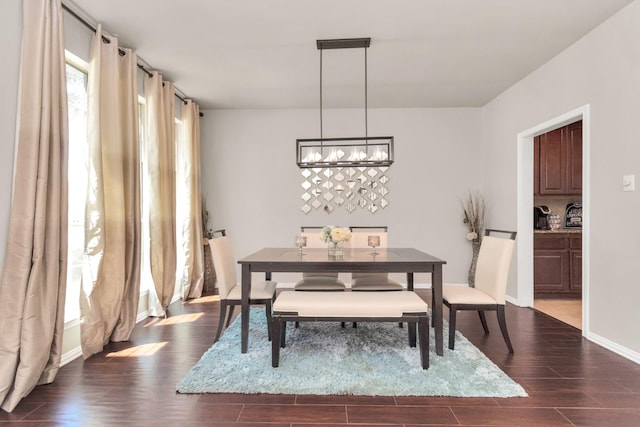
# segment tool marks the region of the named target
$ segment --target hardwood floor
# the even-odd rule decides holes
[[[531,426],[536,425],[624,426],[640,426],[640,366],[582,338],[578,330],[532,309],[507,306],[507,321],[516,354],[508,355],[494,315],[487,315],[491,335],[484,335],[476,312],[458,313],[458,329],[508,374],[522,385],[531,396],[524,398],[483,398],[348,396],[267,395],[212,394],[184,395],[175,393],[175,385],[212,344],[217,322],[219,304],[213,296],[185,303],[172,304],[169,319],[148,319],[137,325],[129,343],[111,343],[104,352],[84,361],[76,360],[61,368],[54,384],[37,387],[12,413],[0,412],[0,425],[35,426],[66,425],[90,426],[117,425],[190,426],[215,424],[221,426],[259,425],[301,427],[305,426],[354,425],[362,426],[485,425]],[[419,291],[426,301],[430,301],[428,291]]]

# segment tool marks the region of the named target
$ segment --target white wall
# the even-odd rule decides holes
[[[516,134],[584,105],[590,104],[590,152],[585,154],[591,158],[589,182],[590,211],[589,320],[590,330],[585,332],[587,336],[622,352],[629,351],[631,358],[640,358],[640,336],[637,332],[640,316],[637,304],[640,299],[640,262],[640,192],[622,192],[622,176],[628,174],[640,175],[640,55],[640,1],[635,1],[562,53],[495,99],[483,108],[483,143],[485,172],[484,176],[485,188],[491,198],[505,201],[504,210],[494,211],[493,220],[516,226]],[[509,294],[517,296],[515,283],[510,283]]]
[[[202,185],[214,227],[227,229],[232,239],[235,257],[240,258],[264,246],[293,247],[293,238],[301,225],[389,225],[390,245],[398,247],[417,247],[447,261],[444,271],[444,281],[465,284],[472,249],[466,238],[461,202],[469,190],[481,188],[480,152],[480,111],[476,109],[397,109],[369,110],[369,136],[393,135],[395,139],[395,162],[389,169],[389,206],[373,214],[358,209],[351,214],[340,208],[330,214],[317,210],[307,215],[301,212],[302,178],[295,162],[295,139],[319,137],[319,110],[223,110],[205,111],[201,122],[202,144]],[[362,136],[364,129],[363,110],[325,110],[324,137]],[[430,283],[429,275],[416,275],[415,283]],[[273,275],[277,281],[292,281],[291,276]]]

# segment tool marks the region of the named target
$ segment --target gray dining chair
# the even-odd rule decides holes
[[[508,333],[505,315],[505,299],[508,276],[515,243],[516,232],[490,229],[486,229],[481,245],[476,267],[475,278],[475,287],[451,285],[443,285],[443,302],[450,310],[449,323],[449,348],[453,351],[455,342],[456,314],[458,310],[472,310],[478,312],[484,330],[488,335],[489,331],[484,312],[489,310],[496,311],[499,326],[510,354],[514,352]],[[490,233],[504,233],[509,234],[509,238],[491,236]]]
[[[231,248],[228,236],[224,235],[209,240],[214,267],[216,274],[216,281],[219,292],[221,305],[218,326],[214,342],[218,341],[225,323],[225,317],[227,317],[225,328],[229,326],[235,306],[241,305],[241,284],[237,281],[236,263],[233,257]],[[275,294],[277,283],[273,281],[268,281],[256,282],[252,281],[251,290],[249,299],[250,305],[265,305],[265,312],[267,320],[268,332],[269,341],[271,339],[271,316],[272,304],[275,298]]]

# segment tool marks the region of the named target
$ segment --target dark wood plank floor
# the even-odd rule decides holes
[[[175,393],[175,385],[211,346],[217,322],[219,304],[210,297],[188,303],[177,302],[171,305],[169,319],[148,319],[137,325],[130,342],[110,344],[106,350],[86,361],[76,360],[62,367],[54,384],[37,387],[12,413],[0,412],[0,425],[39,426],[62,425],[220,425],[321,426],[350,424],[359,426],[482,425],[530,426],[535,425],[640,426],[640,366],[583,339],[579,331],[532,309],[508,306],[507,318],[516,355],[509,355],[500,335],[495,316],[487,315],[492,334],[484,335],[476,313],[459,313],[459,330],[506,372],[526,389],[531,397],[502,399],[486,398],[324,396],[208,394],[200,395],[182,395]],[[428,291],[419,291],[426,301],[430,301]]]

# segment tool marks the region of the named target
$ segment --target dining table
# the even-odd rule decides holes
[[[414,291],[414,273],[430,273],[433,298],[432,316],[435,335],[436,355],[443,356],[443,314],[442,291],[442,269],[446,261],[414,248],[375,248],[375,252],[370,249],[358,248],[345,248],[342,256],[330,256],[326,248],[306,248],[302,251],[296,248],[278,248],[266,247],[238,260],[241,268],[241,352],[245,354],[248,350],[250,309],[249,299],[251,286],[252,274],[264,272],[266,280],[271,280],[273,272],[342,272],[346,273],[365,272],[406,273],[407,291]]]

